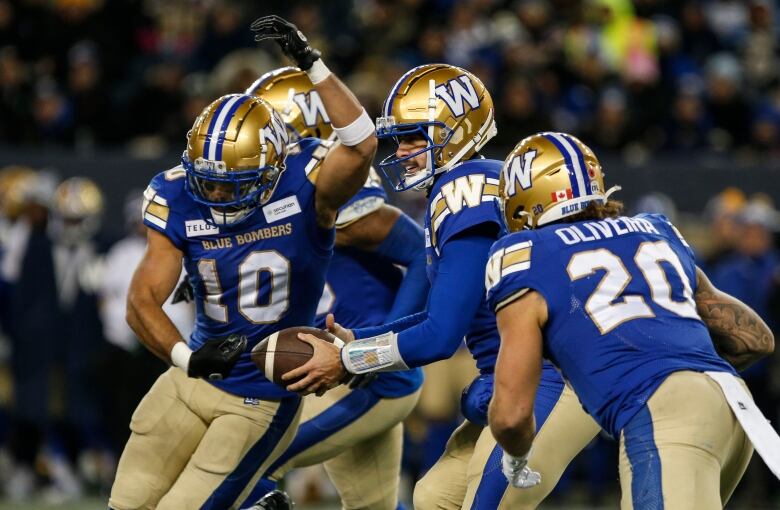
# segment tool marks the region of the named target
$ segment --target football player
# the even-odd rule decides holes
[[[622,493],[621,508],[723,508],[741,477],[754,450],[745,434],[754,431],[771,443],[767,453],[780,467],[780,440],[762,416],[736,372],[773,350],[773,334],[755,312],[739,301],[715,289],[697,266],[691,249],[668,219],[659,214],[621,215],[621,203],[608,199],[614,188],[605,192],[601,165],[592,151],[579,140],[567,134],[546,132],[523,139],[505,160],[498,189],[509,234],[493,246],[485,277],[490,306],[496,312],[501,341],[489,418],[492,431],[505,450],[503,465],[507,478],[517,485],[536,475],[525,466],[534,437],[534,402],[543,352],[573,386],[585,408],[607,432],[620,441],[619,469]]]
[[[414,508],[536,508],[553,487],[572,458],[594,438],[600,428],[581,408],[573,392],[566,388],[551,364],[545,364],[536,406],[540,439],[531,462],[543,475],[542,480],[530,480],[531,491],[510,489],[500,470],[501,451],[487,428],[487,406],[492,394],[494,364],[500,342],[494,318],[487,307],[484,291],[484,268],[491,244],[503,234],[503,223],[497,205],[500,161],[482,159],[478,152],[496,132],[492,99],[478,77],[460,68],[443,64],[429,64],[412,69],[400,78],[384,103],[383,116],[377,120],[377,136],[398,141],[397,150],[379,165],[395,190],[419,189],[428,193],[428,204],[425,224],[430,289],[427,311],[376,327],[348,330],[333,328],[337,335],[353,341],[340,351],[336,347],[306,336],[315,347],[314,358],[285,377],[309,374],[289,389],[335,384],[346,371],[355,374],[420,366],[452,356],[464,338],[481,374],[469,387],[462,399],[462,414],[468,419],[453,433],[442,457],[415,486]]]
[[[324,461],[324,467],[339,493],[344,509],[397,509],[402,445],[402,421],[416,405],[422,380],[421,369],[382,373],[362,388],[340,386],[322,396],[309,395],[304,398],[300,427],[291,445],[271,466],[248,500],[255,501],[275,486],[276,482],[293,468],[314,465]],[[318,326],[325,327],[326,313],[335,313],[346,327],[375,326],[424,309],[428,288],[423,231],[411,218],[386,203],[386,195],[378,175],[372,168],[362,189],[340,208],[336,220],[336,245],[318,311]],[[246,91],[268,101],[283,116],[292,140],[311,137],[330,139],[334,133],[321,99],[305,73],[293,66],[266,73]],[[277,493],[255,503],[261,508],[285,508],[284,503],[271,507],[271,501],[284,501]],[[396,265],[407,267],[405,276]]]
[[[249,336],[249,347],[271,333],[290,326],[313,322],[334,240],[334,226],[338,210],[364,184],[376,146],[372,123],[352,93],[331,73],[297,28],[279,17],[269,15],[253,22],[256,40],[272,39],[307,73],[322,100],[340,143],[330,147],[317,140],[303,140],[288,152],[288,137],[284,122],[266,101],[251,95],[235,94],[220,97],[195,119],[180,166],[156,175],[146,190],[143,217],[148,229],[148,249],[134,275],[128,298],[127,321],[148,348],[174,366],[160,377],[139,405],[130,422],[132,434],[121,457],[110,501],[112,509],[237,509],[259,477],[289,445],[296,431],[300,412],[300,397],[272,384],[256,369],[244,347]],[[161,308],[177,281],[183,261],[195,292],[197,315],[195,330],[188,341],[183,339]]]

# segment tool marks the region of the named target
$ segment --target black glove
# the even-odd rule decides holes
[[[178,285],[173,294],[172,300],[172,304],[176,304],[180,302],[184,302],[189,303],[194,300],[194,290],[187,277],[185,277]]]
[[[206,378],[212,380],[221,380],[227,378],[240,356],[244,351],[247,345],[247,337],[234,334],[222,339],[209,339],[198,349],[192,353],[189,361],[188,376]]]
[[[311,68],[312,64],[320,58],[321,54],[318,50],[311,48],[305,36],[295,25],[276,15],[270,15],[256,19],[251,26],[251,30],[256,33],[255,41],[261,41],[267,39],[275,40],[279,45],[284,53],[295,62],[300,69],[305,71]]]

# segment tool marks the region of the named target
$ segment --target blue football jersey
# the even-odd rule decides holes
[[[269,203],[257,208],[250,217],[236,225],[214,225],[209,208],[194,201],[185,189],[186,176],[183,168],[177,167],[155,176],[145,192],[143,219],[146,225],[168,237],[183,253],[185,266],[194,290],[197,316],[194,330],[187,344],[195,350],[209,339],[237,333],[248,336],[249,345],[229,377],[221,381],[210,381],[216,386],[235,395],[257,398],[277,398],[291,393],[268,381],[250,360],[250,350],[263,338],[283,328],[313,324],[317,305],[323,287],[334,240],[334,229],[321,229],[316,222],[314,180],[329,146],[319,140],[305,139],[291,148],[286,159],[286,168]]]
[[[348,329],[381,325],[392,308],[399,287],[403,278],[403,273],[392,261],[378,254],[350,247],[335,247],[327,276],[327,282],[317,312],[317,327],[324,327],[326,314],[333,313],[340,324]],[[386,202],[387,197],[377,173],[372,169],[364,187],[340,209],[336,222],[336,228],[342,228],[375,211]],[[421,386],[423,379],[422,370],[417,368],[411,370],[379,373],[376,380],[370,386],[373,391],[384,397],[400,397],[414,392]]]
[[[691,249],[664,216],[644,215],[557,225],[510,234],[493,245],[485,279],[490,305],[496,311],[530,289],[539,292],[547,301],[548,321],[544,329],[545,356],[558,366],[579,397],[584,407],[607,432],[617,437],[624,426],[641,408],[670,373],[681,370],[734,372],[731,366],[716,354],[709,332],[697,313],[694,298],[697,283],[695,262]]]
[[[499,175],[502,165],[501,161],[482,159],[474,159],[462,163],[440,176],[430,191],[427,213],[425,217],[425,231],[428,277],[431,282],[436,280],[441,248],[448,240],[457,234],[477,225],[485,223],[493,223],[503,232],[504,227],[497,204]],[[465,338],[466,344],[481,372],[492,372],[498,352],[499,338],[494,315],[483,299]]]

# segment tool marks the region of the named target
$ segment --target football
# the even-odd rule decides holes
[[[251,350],[251,358],[259,370],[270,380],[276,384],[285,387],[298,379],[283,381],[280,377],[289,371],[301,366],[309,360],[314,352],[312,346],[298,338],[298,333],[308,333],[328,342],[342,344],[341,340],[325,330],[312,327],[291,327],[275,332],[262,340]]]

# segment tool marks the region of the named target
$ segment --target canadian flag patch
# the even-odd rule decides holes
[[[560,201],[569,199],[573,198],[573,192],[571,188],[568,188],[560,190],[551,193],[551,198],[553,203]]]

